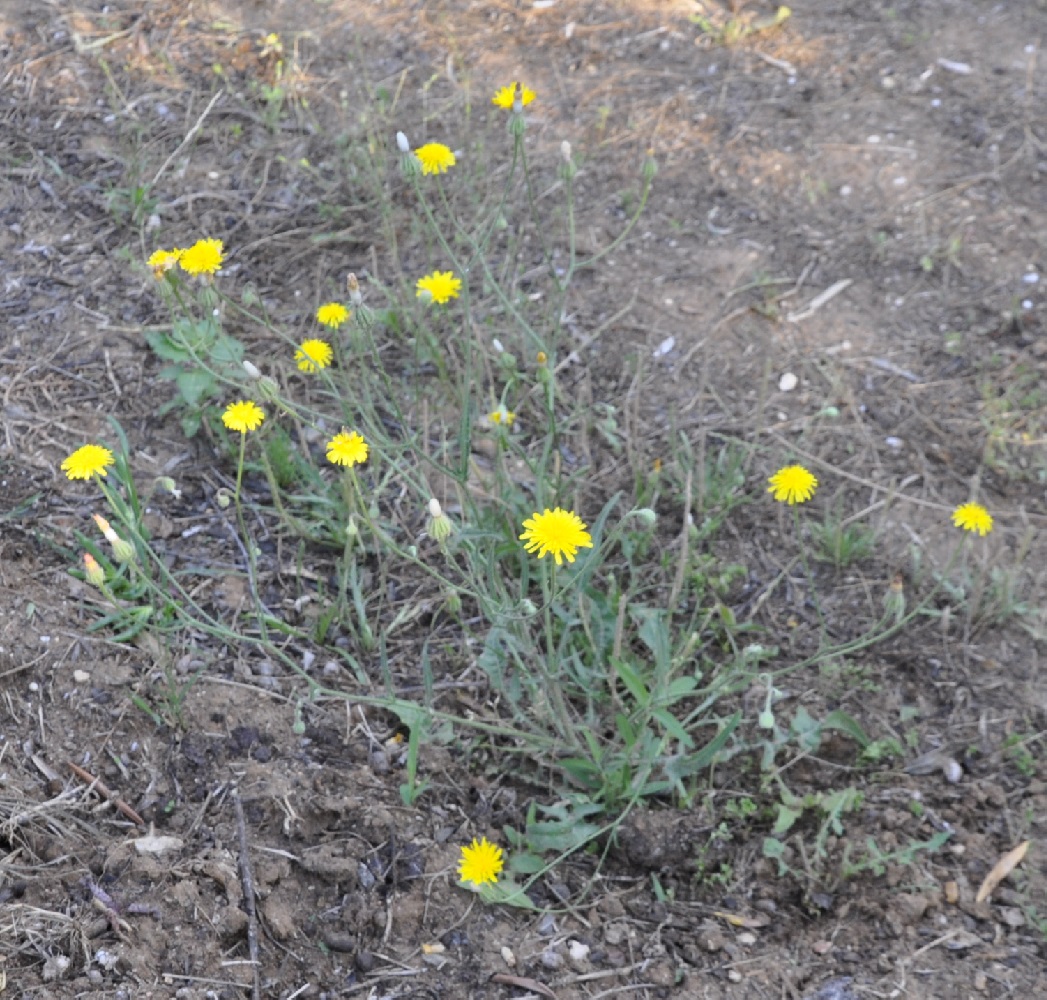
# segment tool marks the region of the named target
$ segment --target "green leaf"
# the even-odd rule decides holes
[[[612,658],[611,662],[618,676],[641,707],[646,707],[650,701],[650,693],[639,675],[629,663],[622,659]]]
[[[208,372],[197,370],[180,371],[175,379],[176,384],[186,403],[192,407],[198,407],[205,398],[214,392],[216,385],[214,377]]]
[[[726,744],[742,719],[741,712],[735,712],[725,723],[715,737],[699,751],[694,754],[673,756],[665,761],[664,770],[667,777],[682,791],[682,779],[696,774],[711,765],[716,755]]]
[[[652,717],[660,723],[668,735],[679,742],[685,747],[690,748],[693,744],[693,740],[680,723],[667,709],[659,708],[652,711]]]
[[[531,875],[541,870],[544,866],[544,861],[539,856],[528,853],[515,853],[511,855],[509,862],[509,867],[513,872],[523,875]]]
[[[802,815],[802,810],[793,809],[787,806],[783,803],[779,803],[777,807],[777,817],[772,832],[776,836],[780,836],[788,832],[799,819]]]
[[[516,883],[510,876],[504,876],[496,883],[486,883],[482,886],[477,888],[468,883],[460,882],[461,886],[476,892],[478,896],[487,903],[505,905],[527,910],[537,910],[536,906],[526,894],[521,886]]]
[[[169,334],[159,331],[147,331],[144,336],[146,341],[161,360],[185,363],[191,361],[191,354],[174,343]]]
[[[857,721],[848,714],[840,710],[833,710],[821,722],[821,729],[832,729],[848,735],[864,749],[870,746],[871,741]]]

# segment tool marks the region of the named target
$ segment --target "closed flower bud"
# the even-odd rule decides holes
[[[766,730],[772,730],[775,725],[775,718],[773,713],[770,709],[766,709],[760,713],[758,720],[759,727]]]
[[[216,502],[221,509],[225,509],[228,508],[232,501],[231,493],[227,488],[223,487],[216,492],[215,498]]]
[[[182,491],[178,488],[174,479],[168,476],[162,476],[155,479],[156,487],[165,491],[175,498],[180,498]]]
[[[428,503],[428,509],[431,516],[427,526],[427,531],[430,537],[439,544],[445,543],[454,530],[454,526],[449,517],[443,512],[439,501],[435,498],[431,498]]]
[[[252,363],[248,360],[244,359],[241,363],[244,370],[248,377],[254,380],[258,380],[262,377],[259,369]]]
[[[630,513],[646,527],[653,527],[657,520],[656,512],[649,508],[637,508]]]
[[[117,536],[111,543],[115,559],[120,563],[127,563],[133,561],[136,555],[135,547],[131,542]]]
[[[644,181],[649,185],[653,180],[657,173],[657,163],[654,157],[654,153],[653,149],[648,149],[644,161],[642,168],[642,176]]]
[[[94,587],[101,589],[104,583],[105,577],[104,570],[90,553],[84,553],[83,559],[87,581]]]
[[[353,306],[358,308],[362,303],[362,296],[360,289],[359,282],[355,273],[350,272],[347,276],[347,290],[350,301]]]
[[[354,540],[359,534],[359,529],[354,515],[351,514],[345,529],[346,537],[349,540]]]
[[[461,611],[462,605],[461,597],[458,591],[452,590],[447,595],[445,601],[445,606],[451,614],[457,614]]]
[[[396,134],[396,140],[397,146],[400,152],[406,154],[411,152],[410,144],[404,132],[398,131]]]
[[[280,392],[279,387],[275,380],[269,376],[261,376],[259,380],[258,387],[259,394],[266,400],[272,402],[278,401],[280,397]]]
[[[520,602],[518,606],[520,614],[525,617],[532,617],[537,614],[538,609],[534,602],[527,598],[523,598]]]

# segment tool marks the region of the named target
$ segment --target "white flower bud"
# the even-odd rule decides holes
[[[428,509],[431,517],[435,519],[441,516],[443,512],[440,502],[435,498],[431,498],[428,502]]]
[[[396,140],[399,151],[406,154],[410,152],[410,144],[404,132],[398,131],[396,134]]]
[[[570,142],[566,140],[562,141],[560,149],[562,158],[566,164],[571,162],[572,149]]]
[[[244,359],[241,363],[246,374],[252,379],[257,380],[261,378],[261,372],[253,363],[248,360]]]

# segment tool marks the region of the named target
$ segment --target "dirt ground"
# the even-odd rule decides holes
[[[953,0],[797,0],[786,23],[762,30],[776,5],[580,0],[469,2],[6,0],[0,7],[0,390],[0,995],[15,997],[250,997],[249,926],[258,925],[262,997],[670,997],[815,999],[1047,997],[1047,765],[1047,682],[1038,662],[1044,636],[1047,210],[1047,3]],[[973,488],[998,519],[988,551],[1013,572],[1024,608],[974,623],[928,618],[841,673],[794,678],[797,699],[853,713],[874,739],[896,738],[904,755],[866,764],[847,740],[790,766],[794,792],[854,787],[865,797],[829,850],[868,841],[893,849],[951,830],[944,848],[850,878],[781,876],[760,850],[770,822],[723,812],[727,802],[757,791],[728,769],[693,809],[651,808],[631,814],[605,858],[573,857],[542,890],[539,914],[486,906],[455,884],[458,845],[476,835],[494,838],[550,792],[446,747],[426,748],[420,768],[433,785],[411,809],[398,796],[403,761],[388,721],[333,702],[307,706],[304,733],[294,732],[297,681],[194,639],[172,660],[155,644],[114,642],[62,550],[98,507],[97,493],[57,472],[62,457],[118,420],[128,433],[136,476],[174,476],[182,493],[153,500],[154,536],[172,558],[218,565],[215,601],[235,602],[237,555],[215,516],[214,495],[232,471],[204,435],[187,441],[175,417],[156,415],[169,391],[142,334],[165,319],[149,283],[133,266],[158,245],[211,233],[235,249],[227,280],[251,282],[280,321],[302,329],[336,276],[382,267],[388,252],[337,164],[368,113],[360,94],[381,94],[418,142],[449,128],[453,145],[505,129],[488,102],[491,89],[520,76],[538,92],[527,135],[538,158],[568,140],[579,155],[580,245],[598,251],[621,228],[646,150],[659,161],[654,193],[638,228],[572,295],[576,392],[613,409],[630,446],[653,462],[676,435],[732,437],[762,446],[750,487],[759,496],[775,454],[801,456],[829,486],[824,501],[870,511],[878,547],[856,567],[818,569],[828,619],[845,627],[854,607],[879,598],[915,543],[942,553],[951,511]],[[780,568],[778,512],[753,503],[733,515],[723,553],[766,581]],[[755,621],[788,650],[804,648],[794,594],[761,601]],[[277,31],[297,69],[281,107],[262,90],[274,67],[258,41]],[[176,689],[198,670],[175,723],[159,726],[131,701]],[[1023,866],[984,903],[974,893],[999,856],[1029,839]],[[592,490],[611,492],[623,468],[610,449],[593,454]],[[93,775],[143,819],[155,841],[88,785]],[[241,858],[250,858],[258,919],[247,913]],[[133,189],[156,178],[154,204],[136,207]],[[963,769],[953,784],[933,762],[935,752]],[[731,23],[760,28],[737,40],[715,33]],[[667,503],[659,515],[678,529],[682,511]]]

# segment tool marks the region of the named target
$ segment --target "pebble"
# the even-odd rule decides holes
[[[86,684],[90,679],[90,673],[79,669],[74,671],[73,676],[73,680],[78,684]]]
[[[732,983],[740,983],[743,978],[742,974],[736,969],[733,968],[728,970],[727,977]]]
[[[590,946],[582,942],[573,939],[568,942],[568,950],[570,961],[575,965],[581,965],[587,962],[590,954]]]
[[[558,952],[550,948],[542,952],[540,960],[543,967],[550,970],[557,970],[563,965],[563,956]]]
[[[756,936],[750,932],[743,932],[737,936],[737,941],[741,944],[747,946],[751,946],[755,944],[757,940]]]
[[[783,392],[790,392],[794,390],[798,384],[798,378],[793,372],[784,372],[780,378],[779,383],[779,390]]]
[[[512,950],[506,946],[501,946],[501,956],[507,967],[512,968],[516,967],[516,957]]]

